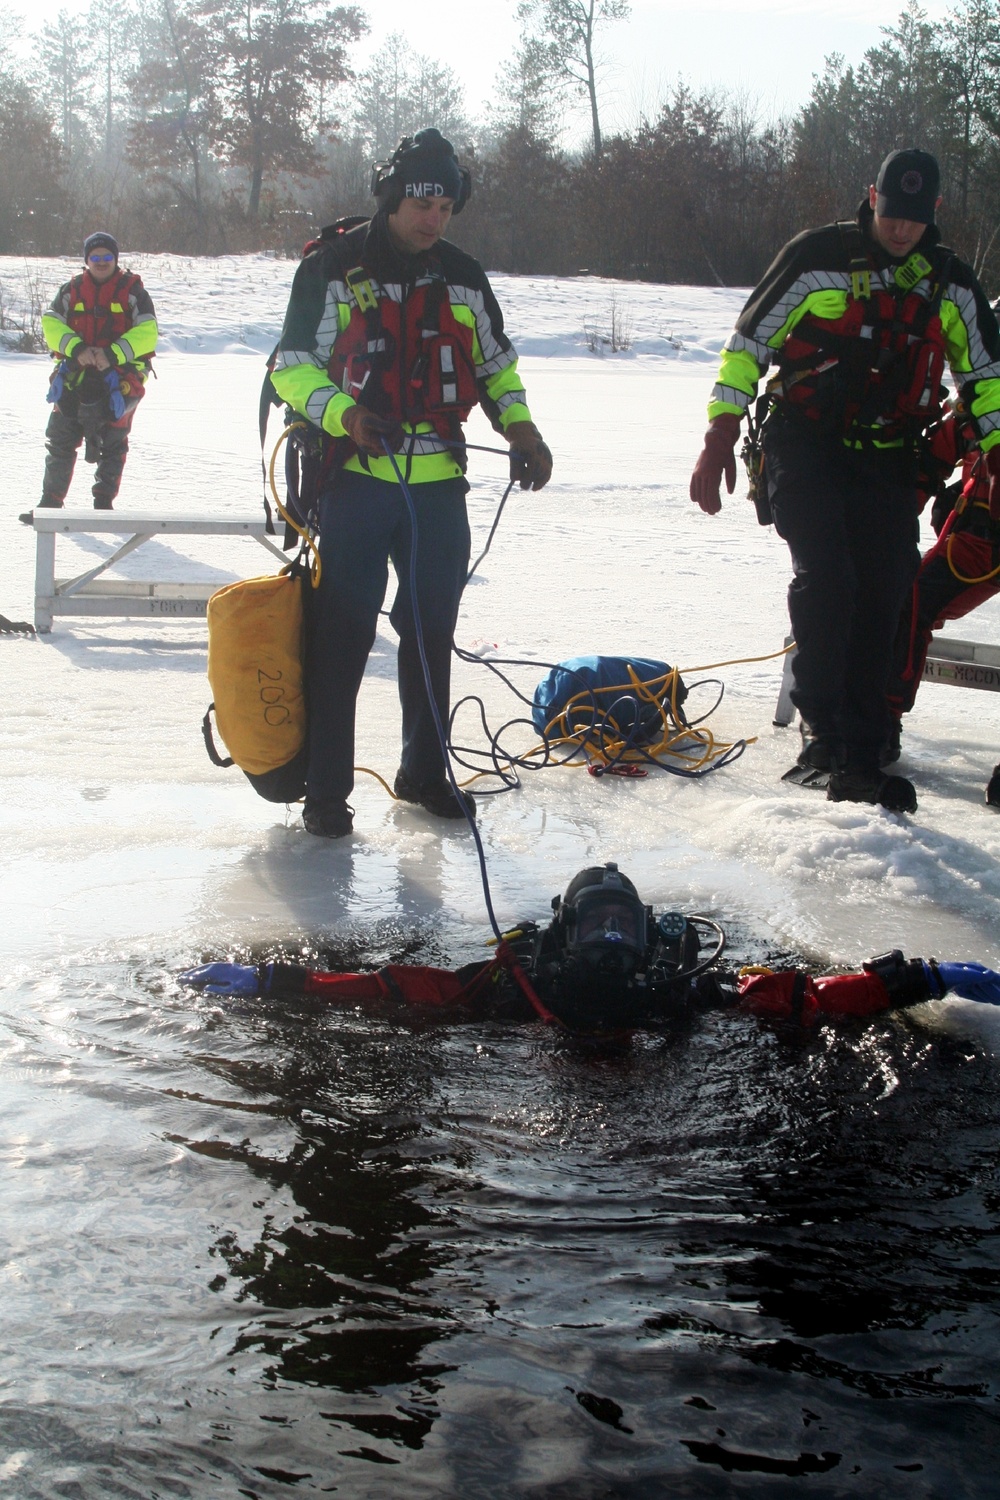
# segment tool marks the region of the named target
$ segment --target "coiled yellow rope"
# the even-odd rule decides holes
[[[275,473],[277,460],[280,450],[293,431],[307,428],[309,424],[304,421],[289,424],[280,435],[276,443],[271,457],[268,476],[272,496],[279,513],[291,529],[301,537],[311,555],[310,574],[313,588],[318,588],[322,571],[319,549],[311,532],[299,525],[287,510],[279,497],[275,481]]]

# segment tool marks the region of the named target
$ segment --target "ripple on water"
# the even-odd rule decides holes
[[[999,1095],[996,1060],[971,1031],[932,1032],[900,1016],[805,1036],[773,1034],[745,1018],[718,1014],[668,1037],[638,1036],[629,1050],[600,1055],[562,1042],[536,1026],[489,1021],[449,1026],[255,1001],[229,1006],[178,993],[170,978],[187,956],[126,964],[105,956],[8,985],[0,1005],[0,1063],[4,1092],[3,1399],[0,1403],[0,1490],[5,1496],[226,1495],[619,1496],[770,1494],[777,1478],[819,1495],[980,1496],[991,1491],[996,1445]],[[340,954],[345,966],[406,956],[447,961],[447,945],[383,929]]]

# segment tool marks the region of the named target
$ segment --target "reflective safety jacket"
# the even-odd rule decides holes
[[[60,288],[42,319],[43,335],[52,354],[71,361],[80,347],[104,347],[112,364],[146,366],[156,350],[158,331],[153,303],[138,274],[125,270],[118,269],[105,283],[98,283],[87,269]]]
[[[323,231],[321,238],[308,247],[295,277],[271,380],[280,398],[331,438],[344,441],[345,466],[395,483],[395,472],[388,458],[360,455],[346,437],[341,416],[354,402],[401,423],[407,435],[399,464],[412,482],[428,482],[459,476],[464,468],[445,441],[461,437],[461,425],[475,405],[481,404],[498,431],[530,417],[513,347],[504,332],[502,315],[484,271],[474,259],[444,240],[426,254],[404,258],[391,245],[383,215],[365,224],[346,220]]]
[[[742,416],[755,396],[761,376],[774,364],[776,373],[768,388],[780,409],[823,432],[841,434],[850,443],[896,448],[931,425],[940,414],[941,380],[947,364],[984,451],[1000,442],[1000,328],[971,268],[938,244],[937,230],[931,225],[906,261],[893,262],[871,237],[871,208],[863,204],[856,227],[835,224],[797,236],[780,253],[745,306],[726,345],[709,408],[709,419],[726,412]]]

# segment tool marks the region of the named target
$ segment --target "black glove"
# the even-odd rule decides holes
[[[960,497],[961,481],[948,486],[936,495],[933,500],[930,515],[933,528],[936,535],[940,536],[944,525]]]
[[[512,481],[519,482],[521,489],[537,491],[543,488],[551,477],[553,466],[553,456],[532,422],[515,422],[506,427],[505,435],[510,445],[510,476]]]

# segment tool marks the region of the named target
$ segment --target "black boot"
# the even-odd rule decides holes
[[[418,786],[412,782],[401,767],[395,777],[394,790],[397,799],[422,806],[434,816],[450,819],[460,819],[469,816],[474,820],[476,815],[475,803],[471,795],[460,791],[457,800],[447,779],[443,777],[439,782]]]
[[[63,508],[63,500],[50,497],[43,493],[43,495],[36,508]],[[24,524],[31,525],[33,521],[33,510],[19,514],[19,521]]]
[[[343,800],[335,800],[323,801],[306,797],[303,810],[303,823],[309,833],[320,837],[333,838],[345,837],[353,831],[353,809]]]
[[[909,780],[901,776],[886,776],[879,769],[847,768],[831,772],[827,790],[827,799],[833,801],[848,801],[880,805],[890,811],[910,813],[917,811],[917,801],[915,788]]]
[[[994,769],[985,792],[985,800],[988,806],[1000,809],[1000,763]]]
[[[837,736],[820,732],[803,720],[800,725],[801,747],[795,764],[783,774],[782,780],[817,790],[823,790],[827,787],[831,772],[842,763],[843,753],[842,744]]]
[[[901,755],[901,731],[902,725],[901,716],[891,715],[886,737],[879,754],[879,765],[883,768],[898,761]]]

